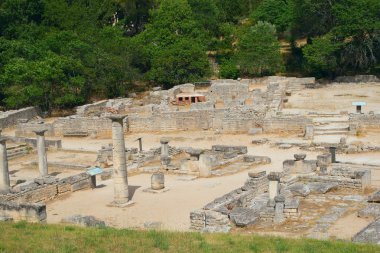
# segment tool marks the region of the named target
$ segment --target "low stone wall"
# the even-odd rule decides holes
[[[11,190],[15,193],[10,193],[6,195],[0,195],[0,201],[9,201],[23,203],[35,203],[44,202],[55,199],[57,197],[65,193],[73,192],[84,189],[89,189],[93,187],[92,185],[91,178],[87,173],[82,173],[77,175],[72,176],[62,179],[57,182],[53,182],[49,184],[44,184],[40,185],[37,181],[33,182],[26,183],[19,185],[17,185]]]
[[[349,120],[350,124],[353,124],[359,127],[359,129],[370,130],[374,130],[372,129],[379,130],[380,130],[380,114],[376,114],[370,113],[372,114],[350,114],[349,116]]]
[[[37,134],[33,131],[41,129],[42,125],[46,130],[47,128],[47,132],[45,132],[45,136],[47,137],[51,136],[55,136],[53,124],[41,124],[33,122],[29,122],[25,123],[18,123],[16,128],[15,135],[15,136],[20,137],[35,137],[36,135]]]
[[[16,143],[25,143],[30,145],[36,148],[37,146],[37,139],[32,138],[16,137],[9,137],[7,136],[10,140]],[[46,140],[45,138],[45,146],[49,148],[53,148],[60,149],[62,148],[62,141],[60,140]]]
[[[306,117],[302,116],[299,116],[294,115],[290,116],[277,116],[273,117],[265,118],[263,122],[263,131],[267,133],[272,133],[272,132],[276,133],[281,132],[288,132],[303,133],[305,130],[306,125],[312,124],[312,120]]]
[[[320,176],[317,175],[313,176],[299,176],[299,181],[305,182],[309,182],[330,183],[335,183],[339,185],[339,187],[343,188],[354,189],[364,189],[365,185],[363,184],[362,179],[354,179],[338,176]]]
[[[237,106],[237,107],[225,109],[197,110],[186,112],[175,111],[156,113],[150,116],[129,116],[129,128],[130,132],[148,132],[160,131],[201,130],[218,130],[225,133],[231,133],[246,132],[251,128],[261,126],[265,115],[263,108],[255,108],[248,106]]]
[[[0,201],[0,217],[3,217],[5,219],[11,219],[15,221],[25,220],[29,222],[42,222],[46,221],[47,216],[46,211],[46,205],[42,204],[23,203],[9,202]]]
[[[0,115],[0,128],[4,128],[11,127],[16,125],[20,119],[29,120],[34,118],[40,115],[40,111],[39,108],[35,107],[29,107],[18,110],[2,112]]]
[[[72,133],[79,132],[83,132],[89,135],[104,136],[111,136],[112,132],[112,124],[111,120],[107,118],[95,117],[85,117],[72,116],[68,117],[59,119],[54,122],[54,130],[56,136],[61,136]],[[124,122],[125,126],[124,129],[127,133],[128,127],[127,120],[125,118]]]
[[[191,229],[200,231],[217,232],[227,232],[230,230],[231,226],[228,215],[229,211],[236,207],[248,207],[254,198],[260,194],[267,192],[269,186],[267,177],[265,172],[254,175],[251,175],[243,187],[237,189],[205,205],[202,209],[191,212],[190,217]]]
[[[340,76],[335,79],[336,82],[341,83],[361,83],[376,82],[380,82],[380,80],[377,76],[373,75],[357,75],[355,76]]]

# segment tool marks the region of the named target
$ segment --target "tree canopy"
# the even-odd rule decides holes
[[[22,0],[2,0],[0,4],[0,106],[7,108],[18,108],[31,105],[39,105],[45,110],[70,108],[93,99],[118,97],[156,84],[168,88],[181,83],[204,80],[213,77],[234,78],[260,76],[270,74],[296,74],[300,76],[314,75],[320,78],[333,78],[338,75],[346,75],[366,73],[380,74],[380,1],[376,0],[235,0]],[[210,62],[214,63],[215,72],[211,71]]]

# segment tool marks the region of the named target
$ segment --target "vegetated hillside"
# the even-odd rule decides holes
[[[129,92],[142,90],[149,86],[157,85],[168,87],[182,83],[207,79],[212,76],[224,78],[250,77],[277,74],[309,75],[332,78],[338,75],[348,75],[360,73],[380,73],[380,0],[323,0],[317,1],[297,0],[111,0],[4,0],[0,2],[0,104],[7,109],[18,108],[31,105],[39,105],[45,110],[68,108],[87,102],[91,98],[126,96]],[[211,62],[217,63],[218,73],[212,73]]]
[[[380,252],[380,247],[375,245],[366,245],[335,241],[321,241],[306,239],[288,239],[273,237],[266,237],[250,235],[220,234],[180,233],[160,231],[146,231],[120,230],[108,228],[83,228],[71,226],[29,224],[25,222],[16,223],[2,222],[0,225],[0,252],[36,252],[40,253],[49,252],[78,252],[82,253],[89,252],[188,252],[216,252],[220,253],[227,252],[305,252],[311,253],[315,252],[322,253],[328,252],[335,253],[361,252],[365,253],[374,252]]]

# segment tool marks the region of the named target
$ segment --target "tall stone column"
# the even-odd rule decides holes
[[[123,123],[123,119],[127,116],[119,115],[113,115],[108,117],[112,120],[112,129],[113,151],[113,165],[114,195],[114,200],[112,204],[116,206],[122,206],[130,201],[129,200],[128,182],[127,173],[126,157],[124,136]]]
[[[44,135],[47,130],[48,129],[43,129],[39,130],[35,130],[34,132],[36,133],[37,137],[37,143],[38,161],[39,171],[41,176],[47,176],[48,174],[48,168],[46,151],[45,140],[45,135]]]
[[[5,194],[9,192],[10,188],[10,180],[9,176],[8,163],[6,147],[6,140],[4,137],[0,137],[0,192],[1,194]]]

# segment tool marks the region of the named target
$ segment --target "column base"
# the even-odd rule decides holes
[[[135,204],[135,203],[136,202],[132,201],[123,202],[114,201],[107,205],[109,207],[116,207],[120,208],[129,207]]]
[[[147,188],[143,190],[143,192],[157,194],[166,192],[170,190],[169,188],[164,188],[159,190],[155,190],[151,188]]]

